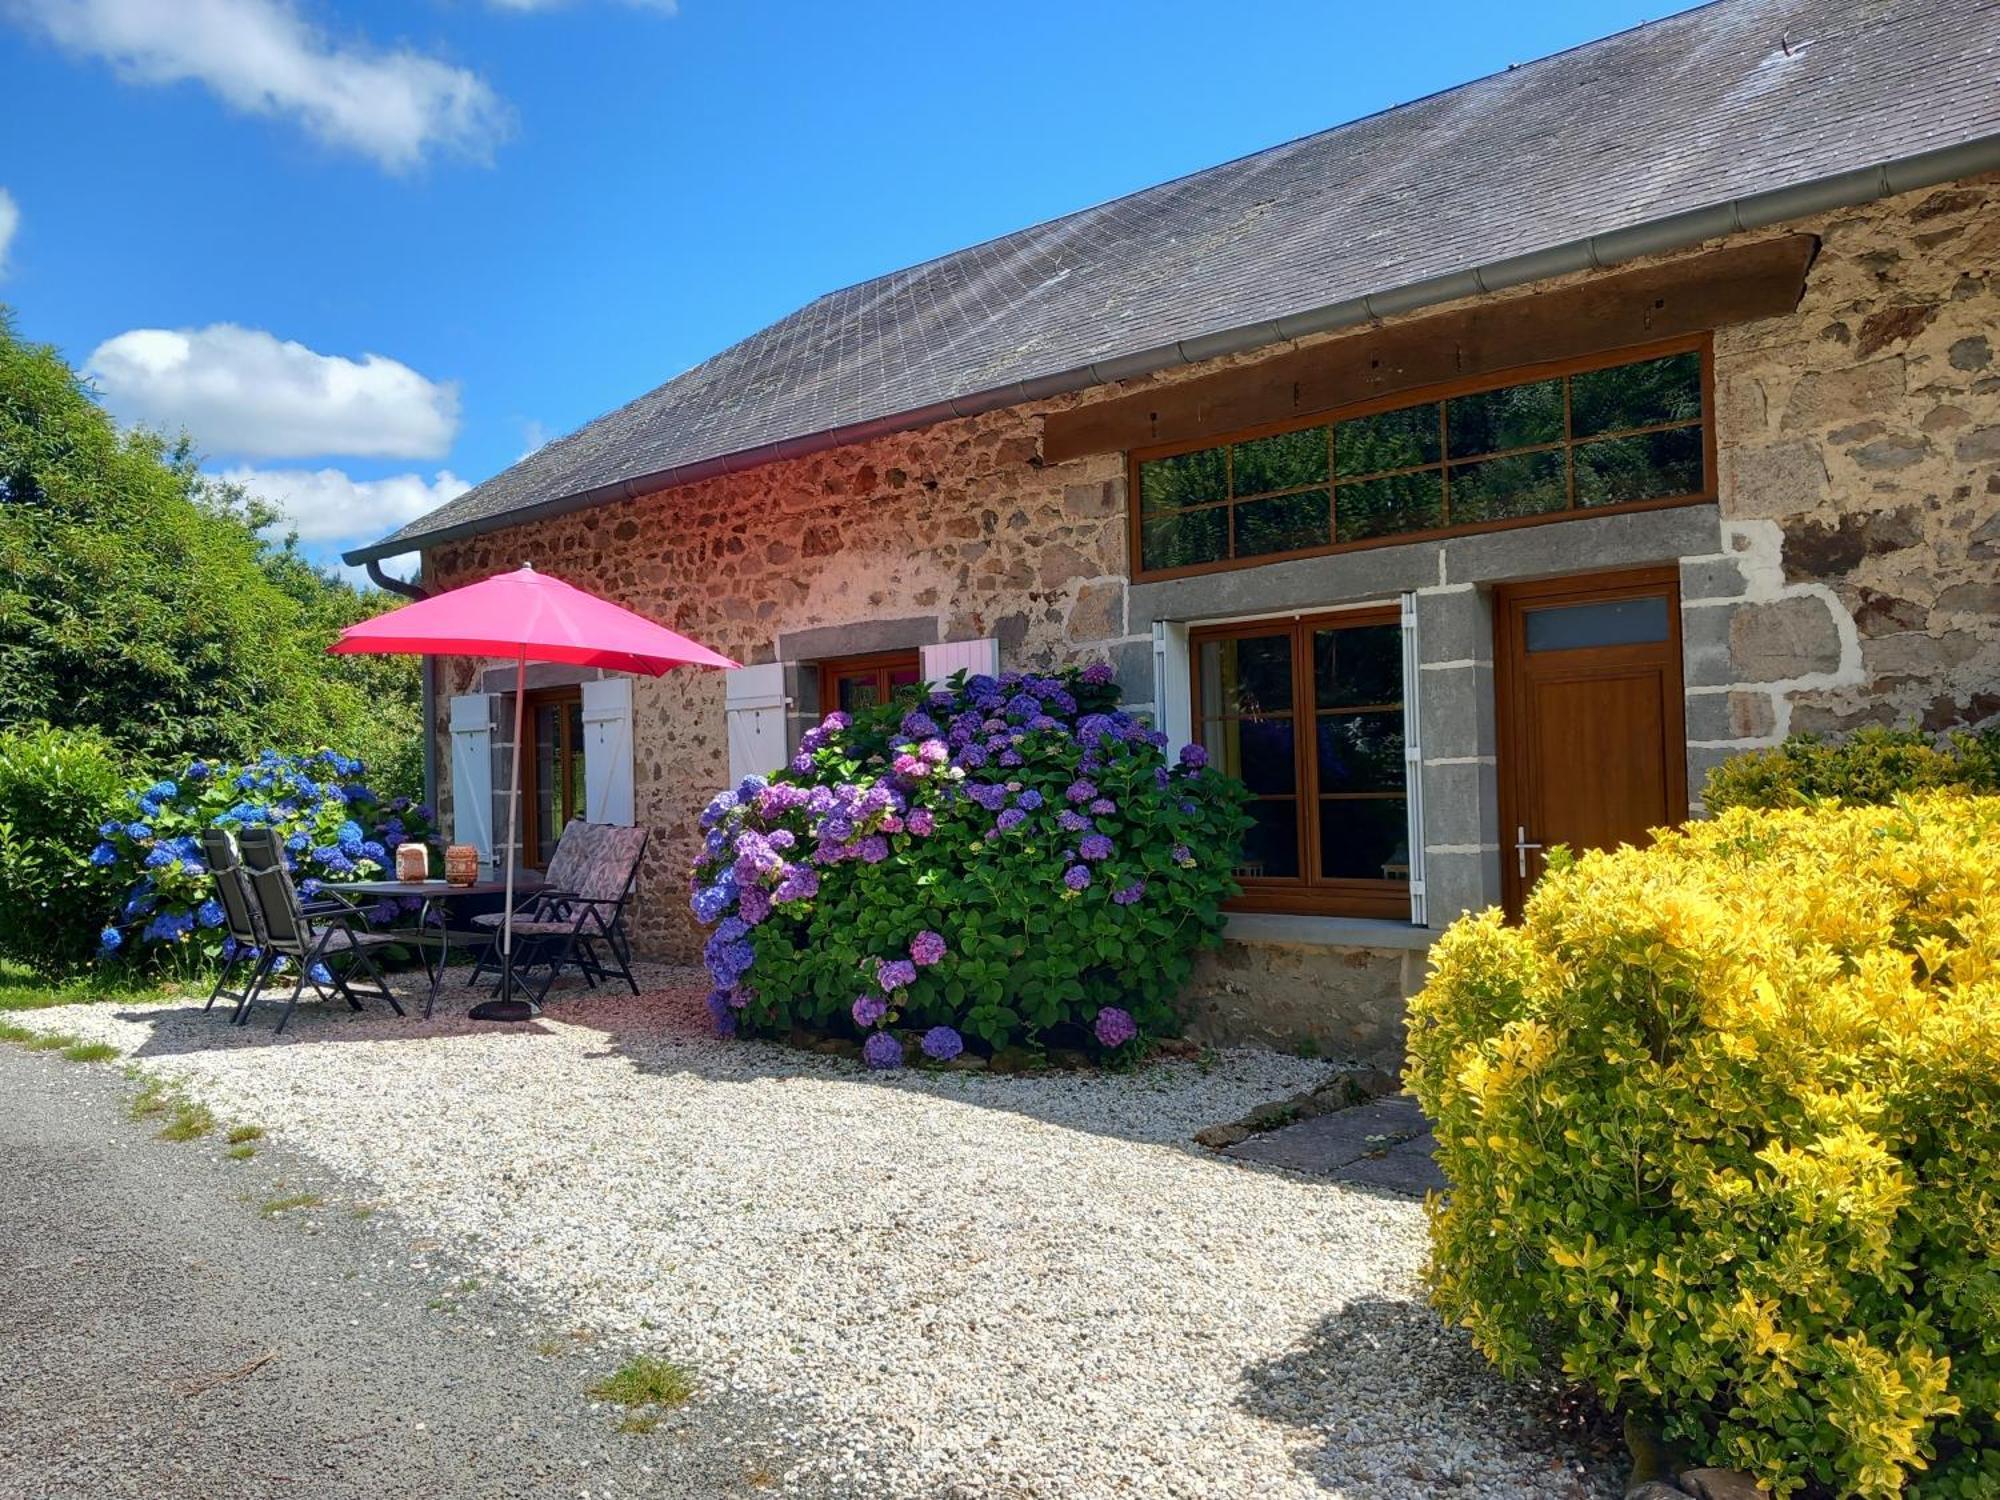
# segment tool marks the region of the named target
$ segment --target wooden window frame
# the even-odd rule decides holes
[[[1320,877],[1320,842],[1317,708],[1312,637],[1319,630],[1379,626],[1401,627],[1401,607],[1392,605],[1193,627],[1188,634],[1192,737],[1216,755],[1203,739],[1205,725],[1200,654],[1203,645],[1212,641],[1284,634],[1291,635],[1292,698],[1289,712],[1294,725],[1294,779],[1291,797],[1298,807],[1298,877],[1238,877],[1243,893],[1226,903],[1227,910],[1409,920],[1409,881]],[[1408,799],[1408,768],[1402,793],[1361,794],[1376,800]],[[1301,716],[1311,721],[1310,732],[1299,732]],[[1367,705],[1347,705],[1344,712],[1368,711]],[[1405,682],[1399,712],[1407,701],[1409,685]]]
[[[537,859],[542,841],[538,808],[539,774],[535,742],[535,723],[538,710],[545,707],[582,706],[582,689],[580,684],[529,690],[523,708],[523,734],[529,742],[521,747],[521,835],[520,856],[524,868],[540,870],[543,866]],[[559,787],[556,834],[569,818],[563,814]],[[568,747],[572,757],[583,754],[582,740]],[[558,774],[561,772],[563,756],[559,733],[558,746]],[[566,728],[569,718],[564,714],[558,717],[558,724]],[[582,816],[583,808],[570,810],[569,816]],[[569,778],[563,777],[563,786],[568,786]]]
[[[1524,365],[1464,380],[1408,389],[1384,396],[1217,435],[1132,449],[1127,453],[1128,549],[1134,582],[1162,581],[1294,560],[1579,519],[1715,503],[1717,487],[1713,336],[1705,332],[1571,358]],[[1146,462],[1258,439],[1558,377],[1567,377],[1692,351],[1700,356],[1700,377],[1703,484],[1691,494],[1592,506],[1576,505],[1573,463],[1566,466],[1568,492],[1564,508],[1533,515],[1406,531],[1307,548],[1158,569],[1146,568],[1143,549],[1143,502],[1139,468]],[[1330,495],[1330,524],[1337,524],[1339,478],[1330,468],[1326,483],[1246,497],[1251,502],[1297,492],[1326,488]],[[1567,432],[1568,390],[1565,386],[1565,436],[1560,442],[1506,450],[1503,456],[1580,446]],[[1234,497],[1186,510],[1222,509],[1233,539],[1238,500]],[[1691,424],[1675,423],[1590,436],[1589,442]],[[1447,470],[1454,461],[1441,450],[1438,468]],[[1480,455],[1456,460],[1463,465],[1487,457]]]
[[[916,672],[918,684],[922,681],[921,651],[912,650],[881,652],[820,660],[818,664],[818,694],[821,716],[839,709],[837,683],[843,677],[854,677],[868,671],[874,671],[878,703],[889,703],[894,691],[889,681],[890,674],[901,669]]]

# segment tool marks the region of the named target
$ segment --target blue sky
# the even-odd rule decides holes
[[[0,292],[26,336],[60,345],[124,418],[192,431],[210,469],[236,475],[287,507],[316,558],[368,540],[825,291],[1597,37],[1663,12],[1618,0],[1505,6],[1450,0],[1363,3],[817,4],[709,0],[163,0],[0,0]]]

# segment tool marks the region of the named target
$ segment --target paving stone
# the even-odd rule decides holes
[[[1449,1184],[1434,1159],[1435,1139],[1429,1132],[1391,1148],[1382,1156],[1363,1156],[1336,1170],[1332,1175],[1341,1181],[1384,1188],[1417,1196],[1433,1190],[1444,1192]]]
[[[1359,1159],[1422,1136],[1428,1139],[1428,1125],[1414,1099],[1392,1097],[1305,1120],[1249,1139],[1226,1149],[1224,1155],[1319,1175],[1333,1175]]]

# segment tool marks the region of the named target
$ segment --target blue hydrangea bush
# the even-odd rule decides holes
[[[783,1033],[796,1028],[858,1038],[871,1067],[953,1060],[971,1041],[985,1048],[1056,1043],[1123,1057],[1176,1025],[1174,1001],[1200,948],[1218,943],[1243,829],[1246,793],[1190,746],[1170,765],[1164,736],[1120,710],[1112,670],[1101,664],[1047,675],[955,676],[947,685],[850,717],[836,712],[807,734],[787,770],[721,792],[701,816],[706,842],[692,872],[691,909],[710,933],[704,955],[715,986],[708,1005],[719,1032]]]
[[[134,785],[118,815],[102,824],[89,861],[119,876],[124,898],[99,935],[98,960],[189,968],[235,954],[198,842],[203,828],[267,825],[277,830],[303,896],[309,899],[327,882],[385,878],[398,842],[426,839],[432,832],[429,809],[401,797],[384,801],[366,784],[363,762],[328,750],[293,756],[267,749],[250,763],[234,766],[198,759],[189,763],[177,779]],[[403,903],[387,900],[363,908],[372,922],[386,923],[421,904],[412,898]]]

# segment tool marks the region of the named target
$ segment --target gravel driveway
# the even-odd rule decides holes
[[[263,1015],[241,1030],[190,1007],[71,1007],[27,1022],[112,1042],[147,1070],[176,1078],[228,1120],[251,1122],[370,1193],[419,1239],[404,1254],[422,1262],[428,1243],[501,1279],[550,1320],[688,1362],[725,1407],[808,1414],[776,1488],[887,1496],[1067,1497],[1584,1496],[1616,1493],[1612,1474],[1580,1466],[1563,1443],[1421,1306],[1415,1280],[1424,1250],[1421,1211],[1412,1201],[1221,1159],[1191,1144],[1192,1132],[1314,1084],[1329,1065],[1248,1048],[1116,1075],[869,1074],[842,1060],[709,1036],[697,975],[657,969],[641,998],[569,997],[539,1021],[514,1028],[304,1008],[281,1039]]]

